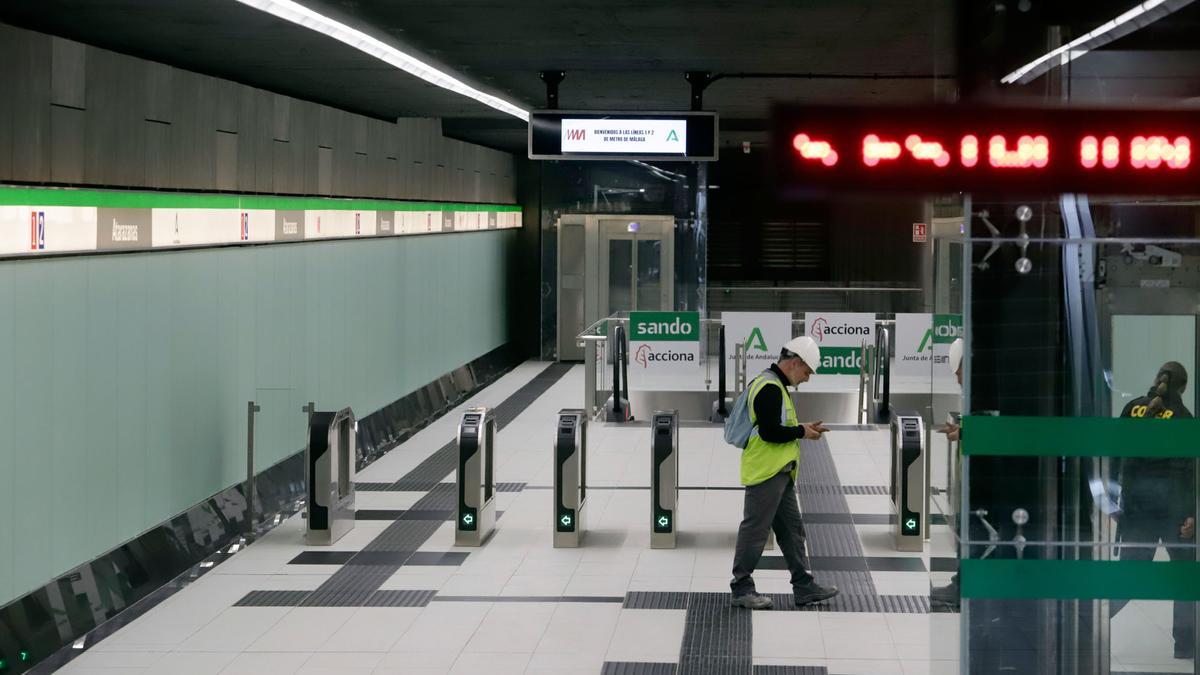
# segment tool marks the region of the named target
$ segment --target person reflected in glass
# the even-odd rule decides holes
[[[1195,542],[1195,493],[1194,458],[1125,458],[1118,469],[1121,479],[1123,508],[1117,525],[1118,541],[1131,544],[1119,548],[1120,561],[1152,561],[1159,543],[1166,545],[1170,560],[1195,560],[1195,551],[1186,546]],[[1120,417],[1162,420],[1189,418],[1193,416],[1181,398],[1189,382],[1187,371],[1180,363],[1171,361],[1161,367],[1148,394],[1125,405]],[[1192,602],[1175,601],[1174,606],[1173,629],[1175,658],[1192,659],[1195,653],[1195,615]],[[1110,613],[1115,616],[1129,600],[1114,600]]]

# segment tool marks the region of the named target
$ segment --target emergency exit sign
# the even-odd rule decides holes
[[[912,228],[912,241],[915,243],[927,243],[927,227],[925,223],[913,223]]]

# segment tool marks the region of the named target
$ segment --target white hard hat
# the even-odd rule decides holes
[[[964,343],[962,338],[958,338],[950,346],[948,358],[952,373],[957,372],[961,366],[964,350]]]
[[[821,361],[820,348],[813,338],[806,336],[803,336],[794,338],[785,344],[783,349],[799,356],[815,373],[820,367]]]

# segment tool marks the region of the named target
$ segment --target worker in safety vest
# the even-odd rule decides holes
[[[800,424],[787,388],[807,381],[820,365],[820,348],[813,339],[805,336],[792,339],[784,346],[779,361],[755,378],[748,387],[750,414],[754,429],[741,457],[741,482],[745,487],[744,516],[738,532],[731,585],[733,605],[752,609],[770,609],[774,604],[769,597],[757,593],[752,575],[761,557],[769,531],[773,530],[790,572],[795,600],[798,606],[826,600],[838,594],[838,588],[818,585],[809,570],[804,528],[795,490],[799,462],[800,439],[819,440],[827,430],[820,422]]]

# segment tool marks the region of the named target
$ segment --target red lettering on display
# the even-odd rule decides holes
[[[877,166],[881,160],[892,160],[897,159],[901,153],[900,143],[896,142],[883,142],[876,134],[868,134],[863,139],[862,147],[863,161],[867,166]]]
[[[963,166],[969,168],[977,165],[979,157],[979,149],[977,136],[972,135],[967,135],[963,137],[960,146],[960,156]]]
[[[1163,136],[1153,136],[1147,137],[1137,136],[1131,140],[1130,149],[1130,162],[1134,169],[1150,168],[1154,169],[1165,163],[1170,169],[1185,169],[1190,163],[1190,140],[1184,136],[1177,137],[1173,143]]]
[[[797,134],[793,140],[793,145],[803,158],[819,160],[826,166],[835,166],[838,160],[838,155],[829,142],[811,139],[805,134]]]
[[[941,143],[922,141],[920,136],[912,134],[906,138],[905,145],[915,159],[928,161],[932,161],[937,167],[946,167],[950,162],[950,154],[943,147]]]
[[[1041,135],[1037,136],[1023,135],[1018,138],[1016,148],[1010,150],[1004,135],[995,135],[990,138],[988,152],[990,165],[997,168],[1044,168],[1049,162],[1049,143],[1047,138]]]

